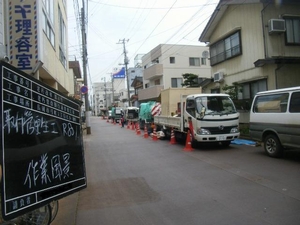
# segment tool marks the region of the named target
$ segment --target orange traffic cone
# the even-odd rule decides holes
[[[191,137],[190,130],[188,130],[186,141],[186,145],[185,146],[184,151],[193,151],[194,150],[191,145]]]
[[[139,123],[137,123],[136,128],[136,134],[139,135],[141,134]]]
[[[135,124],[136,123],[132,122],[132,128],[130,129],[135,130]]]
[[[122,125],[121,120],[120,118],[119,123],[120,127]]]
[[[130,129],[130,121],[127,121],[127,129]]]
[[[176,141],[174,133],[173,126],[171,129],[171,133],[170,144],[176,144]]]
[[[146,124],[144,126],[144,138],[148,138],[148,132]]]
[[[156,127],[154,124],[153,133],[152,140],[155,141],[157,141],[158,140],[156,131]]]

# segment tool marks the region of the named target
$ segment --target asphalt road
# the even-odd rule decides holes
[[[52,224],[57,225],[100,225],[194,225],[236,225],[300,225],[300,151],[288,151],[283,159],[276,159],[266,156],[261,147],[242,145],[232,145],[228,148],[224,148],[214,145],[202,145],[190,152],[184,150],[184,144],[170,144],[168,140],[162,140],[154,141],[150,138],[143,138],[143,130],[139,136],[133,130],[109,123],[98,117],[91,117],[91,135],[84,135],[86,169],[88,182],[87,188],[79,192],[60,200],[60,207],[57,217]]]

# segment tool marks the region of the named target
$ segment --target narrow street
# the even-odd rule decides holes
[[[274,159],[266,156],[261,147],[241,145],[233,145],[225,149],[218,146],[204,145],[190,152],[184,150],[184,144],[170,144],[168,140],[153,141],[150,137],[145,139],[143,130],[139,136],[133,130],[109,123],[99,117],[91,117],[91,135],[84,135],[86,169],[88,182],[87,188],[79,192],[60,200],[60,207],[57,217],[52,224],[57,225],[86,225],[128,225],[137,224],[178,225],[219,224],[258,225],[262,224],[282,225],[280,224],[298,225],[300,220],[300,151],[289,151],[284,159]]]

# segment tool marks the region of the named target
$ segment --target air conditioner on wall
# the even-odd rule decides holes
[[[215,82],[219,82],[223,81],[223,72],[218,72],[213,75],[214,81]]]
[[[268,22],[269,34],[276,33],[281,33],[286,31],[285,22],[285,20],[283,19],[270,19]]]

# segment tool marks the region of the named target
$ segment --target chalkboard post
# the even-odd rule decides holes
[[[80,190],[87,186],[84,155],[84,150],[81,125],[80,120],[80,102],[71,98],[65,96],[56,90],[46,85],[23,72],[4,62],[0,62],[1,76],[1,103],[0,105],[2,114],[1,119],[1,144],[2,148],[1,161],[2,176],[1,189],[1,205],[3,218],[7,220],[38,208],[50,202],[64,197]]]

